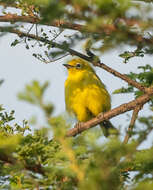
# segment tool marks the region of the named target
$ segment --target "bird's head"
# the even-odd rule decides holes
[[[93,68],[90,66],[90,64],[82,59],[78,58],[74,59],[73,59],[66,64],[63,64],[68,70],[69,73],[73,73],[74,74],[79,72],[84,71],[94,72]]]

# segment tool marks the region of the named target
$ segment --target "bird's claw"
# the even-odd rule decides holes
[[[78,122],[75,126],[76,130],[77,128],[78,133],[80,133],[83,123],[84,122]]]

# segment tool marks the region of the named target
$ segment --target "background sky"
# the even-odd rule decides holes
[[[40,110],[36,107],[18,100],[16,94],[24,89],[25,84],[29,84],[33,80],[37,80],[44,84],[46,80],[50,82],[50,87],[46,92],[45,97],[46,101],[50,101],[54,103],[55,107],[54,116],[65,112],[64,95],[64,82],[67,76],[67,72],[65,68],[62,64],[73,57],[69,56],[58,61],[47,64],[41,62],[32,56],[32,52],[33,53],[41,51],[41,49],[39,48],[27,50],[24,44],[20,44],[14,47],[9,46],[17,36],[12,34],[9,34],[5,36],[0,38],[1,65],[0,70],[0,79],[4,79],[4,82],[0,88],[0,102],[7,111],[15,110],[15,114],[16,122],[21,123],[23,119],[29,119],[33,115],[39,116],[39,122],[40,126],[43,123],[42,114]],[[117,50],[108,52],[101,56],[102,62],[111,67],[122,73],[128,73],[131,71],[135,72],[138,65],[145,65],[146,63],[152,65],[152,57],[146,56],[143,58],[135,58],[131,59],[129,63],[124,64],[122,59],[117,55],[125,50],[123,48],[119,49],[119,47]],[[127,85],[124,81],[99,68],[95,68],[98,75],[106,86],[112,98],[112,108],[116,107],[133,99],[133,97],[131,94],[119,95],[112,95],[112,92],[116,89]],[[116,117],[111,120],[115,126],[123,125],[122,129],[125,129],[128,125],[130,121],[127,117],[127,113]],[[143,109],[143,114],[140,110],[140,115],[148,114],[147,109]],[[77,46],[76,50],[81,51],[81,46]],[[150,146],[151,141],[147,141],[146,146]],[[132,114],[129,111],[128,114]]]

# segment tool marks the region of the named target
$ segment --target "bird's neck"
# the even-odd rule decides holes
[[[68,79],[75,82],[75,81],[79,81],[78,82],[83,78],[85,77],[85,71],[81,71],[75,72],[70,71],[68,74]]]

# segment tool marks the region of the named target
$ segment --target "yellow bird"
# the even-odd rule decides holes
[[[82,59],[78,58],[70,61],[66,64],[62,64],[68,69],[68,77],[66,81],[65,82],[65,99],[66,109],[70,114],[74,114],[79,122],[85,122],[91,119],[99,114],[99,113],[108,111],[111,107],[111,101],[110,96],[104,85],[96,74],[94,70],[90,65],[90,64]],[[101,126],[101,127],[105,136],[109,136],[109,132],[108,130],[109,128],[113,128],[113,126],[109,121],[105,121],[99,125]]]

